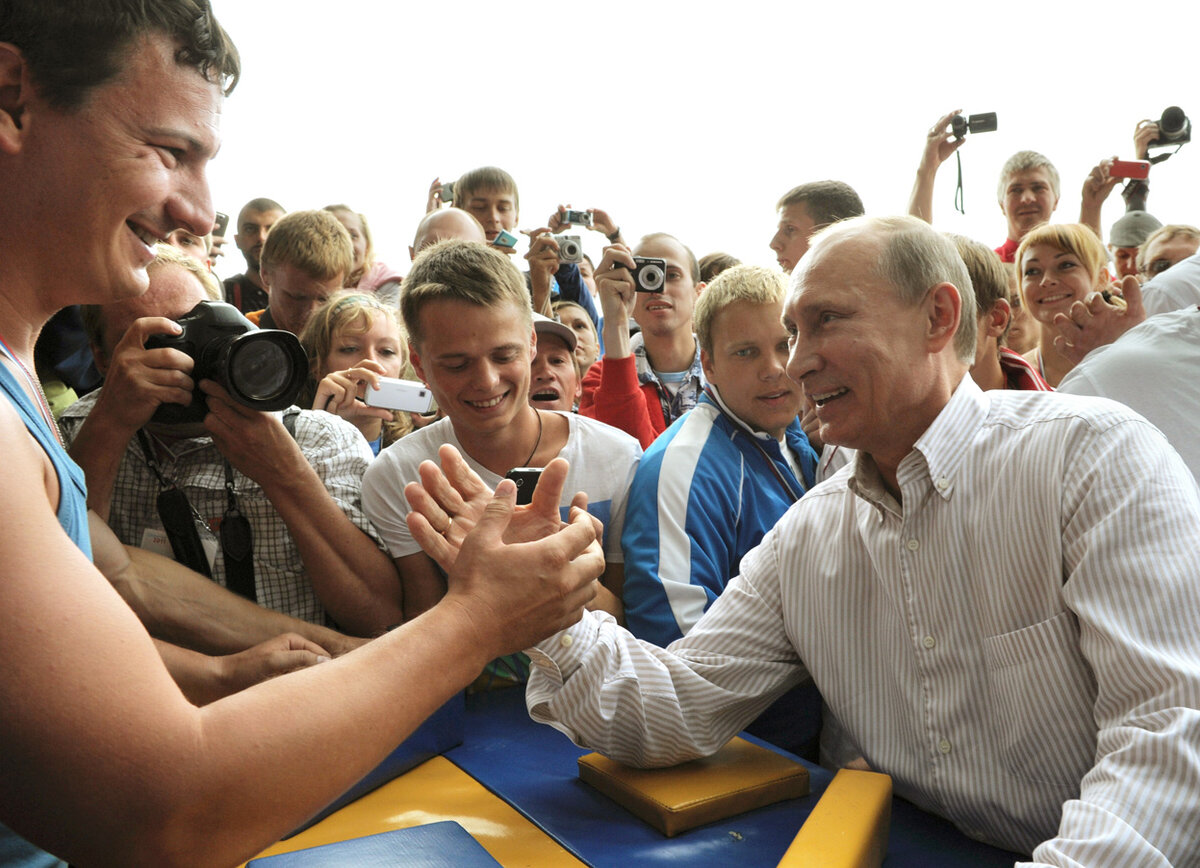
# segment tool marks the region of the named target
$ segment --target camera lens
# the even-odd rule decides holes
[[[643,266],[639,273],[639,283],[645,290],[652,291],[656,291],[663,285],[664,279],[664,274],[662,270],[658,265],[648,264]]]
[[[224,358],[218,366],[223,384],[240,403],[258,410],[279,410],[291,405],[297,398],[307,372],[307,359],[295,336],[289,333],[273,330],[266,330],[247,333],[231,340],[223,353]]]
[[[572,259],[578,257],[579,251],[578,245],[573,242],[565,242],[561,251],[564,257]]]

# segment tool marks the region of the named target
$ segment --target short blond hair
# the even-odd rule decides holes
[[[1151,243],[1159,241],[1168,242],[1178,237],[1189,238],[1200,242],[1200,228],[1186,224],[1166,224],[1150,234],[1138,249],[1137,268],[1140,273],[1145,273],[1151,263],[1145,257]]]
[[[440,300],[456,300],[483,307],[495,307],[509,302],[520,311],[524,324],[532,330],[532,310],[530,296],[523,277],[507,255],[480,243],[457,240],[445,240],[430,246],[419,254],[401,286],[400,308],[403,325],[413,346],[420,347],[423,339],[420,327],[420,313],[429,302]]]
[[[348,232],[332,213],[322,210],[304,210],[289,213],[280,218],[269,231],[261,253],[261,264],[264,269],[287,265],[293,266],[315,280],[327,281],[339,278],[345,281],[353,269],[353,246]]]
[[[1088,271],[1094,283],[1098,276],[1107,271],[1108,253],[1102,241],[1091,228],[1081,224],[1042,224],[1030,230],[1021,241],[1014,255],[1023,304],[1023,262],[1025,255],[1032,246],[1039,244],[1047,244],[1059,250],[1076,256]]]
[[[784,276],[775,270],[753,265],[739,265],[724,270],[707,286],[695,305],[693,320],[696,337],[701,349],[709,355],[713,353],[712,329],[717,315],[728,306],[739,301],[747,301],[754,304],[782,304],[787,288]]]

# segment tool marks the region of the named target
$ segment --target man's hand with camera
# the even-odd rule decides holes
[[[602,308],[605,351],[605,357],[620,358],[628,357],[632,352],[629,331],[629,322],[636,304],[636,285],[632,274],[636,266],[631,249],[622,244],[615,244],[604,248],[604,255],[595,273],[595,277]]]
[[[529,268],[533,311],[548,317],[554,317],[551,305],[551,292],[554,276],[560,266],[559,245],[552,234],[552,227],[542,227],[526,233],[530,239],[529,251],[525,255]]]
[[[926,139],[909,203],[908,213],[932,224],[932,201],[937,171],[943,162],[951,156],[966,141],[965,137],[957,137],[952,130],[953,120],[962,114],[962,109],[957,109],[944,115],[936,121],[926,134]]]
[[[1091,169],[1083,184],[1081,195],[1080,223],[1089,227],[1102,239],[1101,216],[1102,207],[1114,187],[1121,183],[1121,178],[1112,176],[1110,172],[1114,161],[1119,158],[1115,157],[1102,160]]]
[[[604,236],[610,244],[624,244],[619,227],[603,209],[588,209],[585,213],[590,217],[590,224],[582,224],[587,228]],[[564,218],[568,211],[572,210],[569,203],[565,205],[559,205],[557,210],[549,219],[548,224],[551,231],[557,234],[568,231],[573,224],[564,222]]]
[[[191,404],[194,385],[190,375],[195,361],[184,352],[170,348],[146,349],[144,344],[151,335],[162,334],[179,335],[181,330],[175,322],[163,317],[144,317],[135,320],[114,348],[110,357],[104,361],[104,384],[92,414],[99,414],[119,427],[127,439],[148,422],[161,403]]]
[[[173,321],[163,317],[145,317],[135,320],[108,355],[103,348],[94,347],[97,363],[106,378],[94,406],[82,424],[69,450],[75,461],[85,470],[88,483],[88,506],[107,522],[111,498],[122,457],[131,439],[152,417],[159,406],[165,403],[191,404],[194,385],[191,375],[195,361],[187,354],[172,348],[147,349],[144,345],[150,336],[158,334],[179,335],[182,329]]]

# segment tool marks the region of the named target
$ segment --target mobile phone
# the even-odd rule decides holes
[[[454,195],[454,182],[452,181],[442,183],[440,193],[440,200],[443,202],[452,202]]]
[[[227,214],[220,212],[216,212],[214,227],[211,234],[215,237],[225,237],[226,231],[228,226],[229,218]]]
[[[513,480],[517,486],[516,504],[522,505],[531,503],[534,490],[542,472],[542,468],[524,467],[520,467],[511,469],[504,478]]]
[[[1109,169],[1109,176],[1119,178],[1142,179],[1148,178],[1150,162],[1143,160],[1114,160]]]
[[[516,236],[504,230],[500,230],[499,234],[491,243],[493,246],[506,249],[515,247],[518,240]]]
[[[425,413],[430,410],[433,398],[432,393],[423,383],[380,376],[378,389],[368,386],[363,401],[368,406],[377,407],[408,412]]]

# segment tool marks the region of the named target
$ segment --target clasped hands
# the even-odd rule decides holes
[[[568,462],[558,457],[546,465],[529,505],[515,505],[516,486],[504,479],[494,493],[449,444],[439,449],[440,468],[429,460],[419,465],[420,483],[409,483],[404,492],[412,510],[407,517],[408,526],[418,544],[447,574],[448,598],[472,608],[501,636],[502,653],[521,650],[578,621],[597,592],[598,579],[605,569],[600,523],[586,512],[587,496],[580,492],[573,497],[568,522],[561,521],[559,506],[568,471]]]

